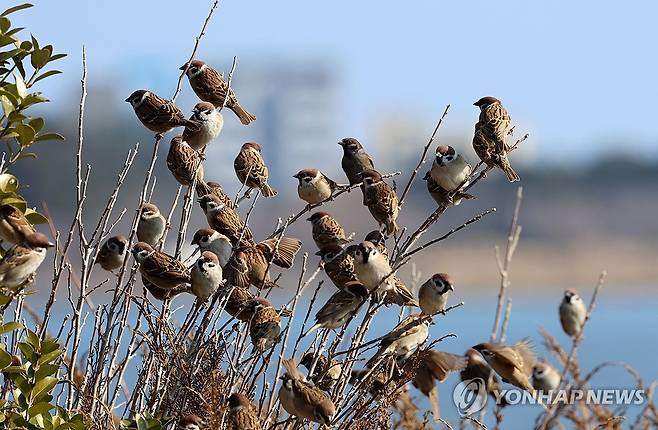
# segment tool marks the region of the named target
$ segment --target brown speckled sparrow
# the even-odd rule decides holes
[[[325,391],[330,391],[339,379],[342,371],[342,365],[332,358],[331,362],[326,356],[319,354],[317,359],[313,373],[310,377],[315,386]],[[316,355],[312,352],[307,352],[301,359],[300,364],[310,371],[314,361],[316,360]]]
[[[141,274],[141,279],[144,286],[154,298],[160,301],[163,301],[167,299],[170,299],[180,294],[185,293],[191,293],[190,285],[186,284],[182,284],[178,286],[173,289],[165,289],[161,288],[149,281]]]
[[[388,372],[381,371],[377,371],[370,374],[369,378],[365,385],[368,389],[368,391],[373,398],[378,398],[384,391],[389,383],[394,382],[393,378],[389,378]],[[369,369],[353,369],[350,376],[349,383],[350,385],[354,386],[364,379],[370,371]]]
[[[262,428],[256,408],[243,393],[232,393],[228,400],[229,411],[228,416],[228,430],[261,430]]]
[[[467,365],[460,373],[460,377],[461,381],[465,381],[477,378],[481,378],[484,382],[488,393],[495,397],[494,392],[499,392],[500,390],[499,382],[498,378],[490,367],[479,352],[471,348],[466,351],[465,356],[467,360]]]
[[[438,393],[435,382],[444,382],[451,372],[460,372],[465,369],[468,360],[462,356],[440,351],[430,350],[419,351],[420,364],[417,369],[413,381],[413,385],[421,391],[426,396],[431,398],[434,397],[438,400]]]
[[[358,184],[362,182],[362,178],[358,175],[367,170],[373,170],[375,169],[373,161],[363,148],[360,142],[354,138],[344,138],[338,143],[343,149],[343,155],[341,165],[348,179],[350,185]]]
[[[411,314],[404,319],[393,328],[393,330],[383,337],[379,344],[379,349],[371,359],[366,363],[366,367],[371,368],[382,358],[391,357],[400,365],[416,351],[416,349],[426,341],[429,335],[429,326],[431,321],[426,315],[420,314]]]
[[[232,253],[233,249],[231,242],[226,236],[216,231],[209,228],[202,228],[196,232],[191,243],[193,245],[197,245],[201,251],[210,251],[216,255],[222,268],[226,265]]]
[[[224,269],[225,277],[229,285],[233,285],[243,287],[247,287],[253,285],[259,288],[275,286],[271,283],[269,273],[270,263],[286,269],[292,267],[295,256],[301,247],[301,243],[298,239],[283,237],[277,245],[277,238],[269,239],[254,245],[244,246],[240,248],[232,255]]]
[[[289,414],[300,418],[304,418],[317,423],[328,425],[332,420],[335,413],[335,406],[327,395],[319,388],[306,381],[301,373],[296,367],[294,359],[284,359],[282,363],[287,372],[281,378],[283,382],[279,390],[278,396],[282,406]]]
[[[249,305],[253,313],[253,317],[249,320],[249,331],[253,346],[255,351],[261,353],[275,345],[279,340],[281,331],[280,318],[279,314],[268,300],[257,296]]]
[[[203,151],[205,147],[218,137],[222,130],[224,121],[221,113],[216,109],[212,103],[206,102],[200,102],[195,105],[190,120],[195,122],[199,126],[192,128],[186,127],[183,132],[182,137],[191,147],[197,151]]]
[[[214,194],[207,194],[200,198],[199,202],[206,216],[209,226],[216,231],[223,234],[229,238],[234,246],[242,242],[250,242],[253,237],[251,230],[246,226],[238,214],[234,210],[227,206]]]
[[[221,107],[225,102],[226,94],[229,89],[228,83],[224,80],[223,76],[204,62],[200,60],[194,59],[188,64],[181,66],[180,70],[187,70],[186,74],[189,80],[191,86],[196,95],[203,101],[212,103],[216,107]],[[234,92],[231,88],[225,105],[234,112],[238,117],[243,125],[248,125],[257,118],[247,111],[239,104]]]
[[[530,383],[529,379],[532,375],[535,358],[535,354],[531,342],[524,340],[510,346],[483,343],[473,346],[473,348],[480,353],[487,362],[491,368],[507,382],[513,385],[534,394],[534,389]]]
[[[136,233],[137,235],[138,241],[145,242],[154,247],[157,247],[165,231],[167,222],[165,218],[161,213],[159,209],[155,204],[149,203],[145,203],[141,206],[139,219]]]
[[[35,232],[36,231],[32,225],[18,208],[10,204],[5,204],[0,207],[0,239],[15,244],[22,244],[24,241],[26,236]]]
[[[387,234],[392,234],[398,231],[398,226],[396,222],[398,215],[398,198],[392,187],[386,183],[378,172],[373,170],[367,170],[360,174],[365,188],[364,195],[364,203],[368,208],[373,217],[380,226],[385,226]]]
[[[358,281],[354,266],[354,261],[351,255],[339,246],[335,245],[328,245],[323,247],[315,254],[321,257],[324,270],[327,275],[338,289],[343,289],[348,282],[354,281]]]
[[[185,118],[182,111],[172,102],[164,99],[156,94],[146,90],[135,90],[125,101],[131,104],[138,118],[146,128],[160,135],[176,127],[185,126],[194,129],[198,128],[199,124]]]
[[[222,268],[216,255],[209,251],[203,251],[200,257],[197,259],[190,272],[191,276],[191,292],[198,298],[200,302],[205,302],[221,287],[223,283]]]
[[[36,232],[26,236],[24,242],[20,245],[16,245],[7,251],[0,262],[0,287],[14,288],[22,285],[31,279],[34,274],[46,257],[47,249],[54,246],[44,234]]]
[[[310,205],[320,203],[331,198],[334,192],[340,188],[340,186],[317,169],[304,169],[292,176],[298,180],[298,197]]]
[[[244,322],[249,322],[253,316],[253,300],[257,297],[246,288],[229,285],[230,286],[225,287],[225,291],[230,294],[226,302],[225,309],[227,313],[237,319]]]
[[[105,271],[113,271],[122,267],[126,255],[128,250],[128,239],[122,235],[118,235],[109,238],[101,247],[95,260],[95,264],[99,264]]]
[[[362,305],[368,298],[370,294],[367,288],[361,283],[357,281],[352,281],[345,284],[344,288],[334,293],[315,315],[315,324],[303,335],[305,336],[319,328],[336,329],[342,326],[356,314]]]
[[[576,290],[571,289],[567,289],[564,293],[563,299],[560,305],[559,310],[560,322],[566,334],[573,337],[577,336],[580,332],[585,321],[587,313],[587,309],[582,299],[578,294]]]
[[[535,389],[546,393],[553,390],[557,390],[561,381],[561,376],[559,372],[547,362],[543,361],[538,361],[533,368],[532,379],[532,384]]]
[[[254,142],[248,142],[243,144],[241,150],[236,158],[234,162],[234,169],[239,180],[246,186],[250,188],[256,188],[260,189],[264,197],[269,197],[276,196],[277,192],[267,184],[269,173],[261,154],[261,146]]]
[[[383,235],[379,230],[373,230],[366,235],[363,242],[369,242],[376,246],[379,252],[386,256],[388,260],[388,250],[385,244],[386,239]]]
[[[454,285],[450,276],[445,273],[439,273],[434,275],[421,286],[419,290],[419,304],[423,313],[431,315],[444,310],[446,306],[449,292],[454,290]]]
[[[223,189],[219,183],[212,181],[210,181],[206,183],[197,183],[196,188],[197,196],[200,198],[205,195],[210,194],[214,195],[218,197],[220,202],[224,204],[231,209],[235,209],[235,204],[229,195],[225,193]]]
[[[174,177],[181,185],[190,187],[194,180],[199,183],[203,182],[204,173],[201,158],[198,152],[191,147],[187,142],[183,140],[181,136],[176,136],[171,140],[170,147],[166,160],[167,166]]]
[[[441,187],[449,192],[454,191],[468,184],[468,179],[472,170],[472,166],[463,158],[461,154],[457,154],[453,147],[445,145],[439,145],[436,150],[436,154],[430,172],[432,179]]]
[[[479,120],[475,127],[475,133],[473,141],[473,147],[476,153],[482,161],[486,164],[488,168],[498,167],[504,171],[509,181],[514,182],[521,179],[513,169],[507,157],[509,149],[506,140],[511,120],[509,115],[499,100],[493,97],[488,96],[480,99],[473,104],[480,108]]]
[[[319,249],[331,245],[341,245],[351,242],[345,237],[345,233],[343,228],[338,221],[329,214],[325,212],[316,212],[307,219],[312,225],[312,237]]]
[[[138,242],[133,247],[132,252],[135,259],[139,264],[139,269],[144,278],[158,287],[167,290],[172,290],[178,287],[189,285],[191,281],[190,273],[186,266],[179,260],[172,257],[165,253],[154,250],[148,243],[142,242]]]
[[[469,193],[461,191],[449,192],[436,183],[430,174],[428,171],[423,179],[426,183],[428,192],[435,202],[439,205],[448,207],[452,205],[457,206],[464,200],[476,199],[477,197]]]
[[[206,424],[203,419],[196,415],[187,415],[182,417],[179,421],[177,430],[203,430]]]

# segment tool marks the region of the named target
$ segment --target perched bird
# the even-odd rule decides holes
[[[192,128],[186,127],[183,132],[182,137],[191,147],[197,151],[202,151],[209,144],[218,137],[222,130],[224,121],[221,113],[215,107],[212,103],[206,102],[201,102],[196,104],[193,110],[193,114],[190,119],[196,123],[198,127]]]
[[[0,261],[0,287],[14,288],[19,287],[30,280],[45,258],[47,249],[54,246],[43,233],[35,232],[26,236],[22,244],[14,246],[6,252]]]
[[[257,296],[249,305],[254,316],[249,320],[249,331],[254,350],[260,353],[274,346],[279,340],[281,331],[280,318],[279,314],[268,300]]]
[[[373,161],[363,148],[360,142],[354,138],[344,138],[338,143],[343,149],[343,155],[341,165],[348,179],[350,185],[355,185],[361,183],[363,179],[358,175],[367,170],[374,170],[375,168]]]
[[[534,365],[532,376],[532,384],[535,389],[545,393],[552,391],[557,390],[561,381],[561,376],[558,371],[545,361],[539,361]]]
[[[320,203],[331,198],[334,192],[340,188],[340,186],[317,169],[304,169],[292,176],[298,180],[298,189],[297,189],[299,197],[310,205]]]
[[[315,324],[303,335],[305,336],[314,331],[320,328],[336,329],[344,325],[349,319],[355,315],[369,296],[369,291],[363,284],[357,281],[352,281],[345,284],[344,288],[334,293],[315,315]]]
[[[203,430],[206,424],[203,419],[196,415],[187,415],[179,419],[178,425],[178,430]]]
[[[520,180],[519,176],[512,168],[507,156],[510,149],[506,142],[506,138],[510,125],[511,120],[509,115],[499,100],[493,97],[488,96],[478,100],[474,105],[480,108],[479,120],[475,127],[475,132],[473,142],[473,147],[476,153],[483,162],[487,165],[488,169],[498,167],[504,171],[509,181],[514,182]]]
[[[319,354],[317,356],[312,352],[307,352],[301,359],[300,364],[310,371],[314,361],[317,359],[313,373],[310,377],[315,386],[325,391],[330,391],[340,378],[342,370],[342,365],[332,358],[331,362],[326,356]]]
[[[27,236],[33,233],[36,231],[32,225],[18,208],[10,204],[5,204],[0,207],[0,239],[15,244],[22,244]]]
[[[219,183],[212,181],[206,183],[202,182],[197,183],[196,188],[197,196],[200,198],[205,195],[210,194],[214,195],[219,198],[219,201],[224,204],[231,209],[235,209],[235,204],[231,197],[226,194],[223,189]]]
[[[370,292],[376,296],[377,300],[387,299],[394,303],[406,306],[418,306],[412,294],[402,282],[397,278],[392,269],[387,258],[378,251],[377,247],[370,242],[363,242],[358,245],[351,245],[348,249],[354,260],[354,265],[356,276]]]
[[[322,247],[316,254],[321,257],[323,264],[324,271],[338,289],[343,289],[348,282],[354,281],[358,281],[354,265],[354,260],[348,252],[337,245],[333,244]]]
[[[229,396],[228,403],[229,408],[228,419],[228,430],[261,430],[262,428],[256,409],[245,395],[241,393],[234,393]]]
[[[279,390],[278,397],[283,408],[291,415],[325,425],[329,425],[333,418],[335,413],[335,407],[330,398],[319,388],[306,381],[301,373],[296,367],[294,359],[284,359],[282,363],[287,372],[281,378],[283,382]]]
[[[140,214],[136,233],[137,235],[138,241],[145,242],[153,247],[157,247],[163,236],[166,228],[167,222],[165,218],[161,213],[159,209],[155,204],[149,203],[144,203],[140,209]]]
[[[181,185],[190,187],[195,180],[199,183],[203,182],[204,173],[201,158],[198,152],[191,147],[181,136],[176,136],[171,140],[170,147],[166,160],[167,166],[174,177]]]
[[[388,259],[388,250],[385,244],[386,239],[382,233],[378,230],[373,230],[366,235],[364,239],[364,243],[366,241],[371,243],[376,246],[377,250],[382,254]]]
[[[366,363],[366,367],[371,368],[382,358],[392,357],[400,365],[416,351],[416,349],[426,341],[429,335],[430,318],[422,314],[411,314],[404,319],[393,328],[393,330],[383,337],[379,344],[379,348],[373,357]]]
[[[563,299],[560,305],[559,310],[560,321],[563,329],[567,335],[574,337],[579,334],[585,321],[587,313],[587,309],[582,299],[578,294],[576,290],[571,289],[567,289],[564,293]]]
[[[277,192],[268,185],[267,181],[269,173],[261,154],[261,146],[253,142],[248,142],[243,144],[241,150],[236,158],[234,162],[234,168],[237,176],[241,183],[250,188],[256,188],[260,189],[264,197],[269,197],[276,196]]]
[[[196,95],[203,101],[212,103],[216,107],[221,107],[224,105],[233,111],[238,117],[243,125],[248,125],[257,118],[247,111],[239,104],[234,92],[225,80],[222,75],[202,61],[195,59],[188,64],[181,66],[180,70],[185,70],[191,86]],[[225,101],[228,92],[228,99]]]
[[[223,283],[222,268],[216,255],[210,251],[203,251],[201,255],[196,261],[190,272],[191,278],[191,292],[198,298],[200,302],[206,302],[209,298]]]
[[[250,242],[253,237],[251,230],[244,223],[236,211],[221,202],[220,198],[213,194],[207,194],[200,198],[199,202],[206,216],[209,226],[216,231],[228,237],[232,244],[235,246],[243,242]]]
[[[319,249],[331,245],[341,245],[351,242],[346,238],[344,230],[338,221],[329,214],[325,212],[316,212],[307,219],[312,225],[312,237]]]
[[[435,381],[444,382],[451,372],[460,372],[466,368],[467,364],[467,359],[462,356],[430,349],[419,352],[420,363],[413,380],[413,385],[421,391],[426,397],[439,396],[436,390]]]
[[[131,104],[138,118],[146,128],[160,135],[174,128],[181,126],[189,127],[191,129],[197,129],[200,125],[184,117],[183,113],[172,101],[166,100],[159,96],[147,90],[135,90],[125,101]]]
[[[385,225],[387,234],[392,234],[398,231],[398,226],[396,222],[398,215],[398,198],[394,190],[383,180],[381,175],[376,170],[366,170],[359,175],[362,177],[365,189],[364,194],[364,203],[368,208],[373,217],[380,226]]]
[[[139,268],[140,272],[144,278],[161,289],[168,290],[173,290],[177,288],[184,288],[191,283],[191,278],[190,273],[186,266],[179,260],[163,252],[157,251],[147,243],[143,242],[138,242],[133,247],[132,252],[135,259],[139,264]]]
[[[388,372],[381,371],[377,371],[370,374],[370,375],[364,385],[368,388],[368,391],[373,398],[377,398],[384,393],[389,383],[394,382],[394,378],[389,378]],[[349,385],[356,386],[361,381],[363,381],[366,376],[370,371],[369,369],[352,369],[349,381]]]
[[[99,264],[105,271],[113,271],[122,267],[124,261],[127,253],[129,243],[127,238],[122,235],[118,235],[109,238],[101,247],[95,260],[95,264]]]
[[[250,292],[247,288],[234,286],[228,286],[225,290],[231,294],[226,301],[225,310],[228,314],[237,319],[244,322],[249,322],[254,315],[253,302],[256,296]]]
[[[498,378],[490,367],[479,352],[471,348],[466,351],[465,356],[467,363],[466,367],[460,372],[460,377],[461,381],[468,381],[476,378],[480,378],[484,381],[487,393],[495,397],[494,393],[498,393],[500,389]]]
[[[432,179],[441,187],[449,192],[455,191],[468,184],[468,179],[472,170],[472,166],[463,158],[461,154],[457,154],[453,147],[445,145],[439,145],[436,150],[436,154],[430,172]]]
[[[294,259],[301,246],[301,241],[293,238],[284,237],[279,240],[276,238],[268,239],[257,244],[240,247],[233,254],[224,268],[225,278],[230,285],[234,285],[247,288],[250,284],[260,288],[275,286],[270,281],[269,267],[273,264],[286,269],[292,267]]]
[[[233,249],[231,242],[226,236],[210,228],[202,228],[196,232],[191,243],[193,245],[197,245],[201,251],[210,251],[216,255],[222,268],[226,265],[232,253]]]
[[[445,273],[438,273],[434,275],[421,286],[419,290],[419,304],[423,313],[430,315],[432,315],[445,309],[447,302],[449,291],[454,291],[454,285],[450,276]]]
[[[530,393],[534,393],[534,389],[530,383],[529,379],[532,374],[535,358],[535,354],[531,342],[524,340],[510,346],[482,343],[472,347],[479,352],[493,370],[507,382]]]
[[[438,184],[434,180],[428,171],[423,179],[425,180],[429,194],[438,205],[444,206],[448,207],[452,205],[457,206],[464,200],[469,200],[476,199],[477,197],[467,192],[459,191],[450,192],[444,189]]]

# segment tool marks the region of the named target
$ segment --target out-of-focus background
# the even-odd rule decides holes
[[[302,208],[292,175],[302,168],[315,166],[339,182],[346,181],[340,167],[341,150],[335,143],[348,135],[360,139],[382,172],[402,170],[395,182],[403,187],[446,104],[452,105],[437,142],[454,146],[473,162],[478,161],[470,145],[478,111],[471,103],[486,94],[500,98],[512,115],[516,138],[530,132],[530,137],[510,158],[522,177],[525,196],[521,212],[522,240],[512,265],[510,293],[515,300],[510,326],[511,340],[534,334],[537,323],[558,330],[556,310],[564,288],[576,287],[588,298],[601,269],[610,273],[583,352],[584,360],[623,359],[636,366],[649,381],[658,376],[650,359],[656,352],[658,253],[658,131],[656,124],[658,58],[655,54],[657,2],[647,0],[622,5],[613,2],[423,1],[403,3],[334,1],[329,3],[298,1],[278,2],[222,1],[196,56],[228,74],[234,55],[238,58],[233,84],[241,103],[259,119],[247,128],[226,110],[224,132],[207,152],[206,179],[217,180],[232,194],[239,188],[231,164],[243,141],[257,141],[263,146],[273,185],[280,193],[276,199],[260,200],[251,224],[259,238],[273,230],[276,220]],[[17,174],[31,186],[23,194],[35,207],[46,201],[59,228],[69,225],[74,199],[74,158],[82,44],[86,46],[89,71],[85,137],[85,161],[93,165],[87,216],[92,220],[100,211],[128,149],[140,142],[139,159],[128,178],[126,191],[140,187],[154,136],[139,124],[125,99],[134,89],[145,88],[171,98],[181,65],[185,62],[211,2],[137,1],[92,2],[80,1],[34,1],[36,7],[11,17],[18,24],[39,30],[39,36],[70,56],[56,64],[64,74],[45,81],[41,89],[52,101],[42,112],[50,129],[64,134],[68,141],[35,146],[40,158],[19,164]],[[416,267],[426,277],[441,270],[453,274],[457,284],[454,301],[466,300],[467,306],[446,318],[451,330],[465,334],[443,348],[457,353],[488,336],[499,282],[493,245],[504,245],[516,190],[496,172],[472,190],[479,198],[450,210],[426,237],[437,236],[492,205],[498,212],[417,258]],[[325,208],[359,237],[376,226],[355,192]],[[413,227],[434,208],[422,181],[417,182],[401,216],[401,224]],[[161,147],[154,202],[168,208],[177,185],[164,165],[167,145]],[[178,104],[187,114],[197,101],[185,79]],[[308,223],[299,222],[290,230],[313,250]],[[138,193],[127,191],[119,199],[120,206],[133,210]],[[192,228],[205,224],[200,211],[194,212]],[[434,326],[438,335],[447,329]]]

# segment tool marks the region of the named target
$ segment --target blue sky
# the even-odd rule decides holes
[[[417,1],[401,2],[353,1],[313,2],[298,0],[270,2],[223,0],[199,49],[199,57],[225,58],[218,68],[229,69],[232,55],[239,55],[239,69],[264,60],[291,61],[329,59],[335,67],[341,90],[341,135],[363,135],[374,119],[384,114],[416,115],[429,132],[447,102],[453,105],[445,133],[468,134],[477,114],[471,103],[484,95],[494,95],[503,100],[520,130],[531,131],[534,157],[586,161],[593,152],[604,153],[621,148],[626,152],[658,155],[658,130],[655,126],[658,96],[657,1],[647,0],[622,3],[610,1]],[[150,88],[169,94],[175,83],[177,68],[189,53],[211,1],[158,1],[152,0],[100,2],[69,0],[62,2],[35,0],[36,8],[13,15],[16,23],[36,30],[36,34],[70,56],[58,65],[67,73],[42,89],[54,99],[63,94],[75,95],[79,79],[80,46],[87,45],[91,87],[106,80],[124,83],[128,87],[143,86],[147,80]],[[75,96],[65,99],[74,106]]]

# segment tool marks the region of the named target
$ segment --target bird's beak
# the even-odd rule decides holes
[[[310,217],[305,220],[310,221],[311,221],[312,217]]]
[[[49,244],[45,245],[49,248],[54,247],[55,245],[54,243],[50,242],[47,243]]]
[[[453,285],[449,285],[448,288],[450,291],[454,291],[454,287]]]
[[[343,146],[343,142],[342,141],[338,141],[337,144],[341,146]]]
[[[129,97],[125,99],[125,102],[130,102],[130,97]]]
[[[198,198],[197,201],[198,203],[202,203],[203,198],[202,200],[202,198]]]
[[[180,67],[179,70],[183,70],[182,71],[186,70],[187,66],[188,68],[188,63],[186,63]]]
[[[298,179],[299,179],[299,175],[297,174],[296,174],[291,177]]]
[[[317,251],[314,255],[319,256],[323,255],[322,254],[321,251]]]

